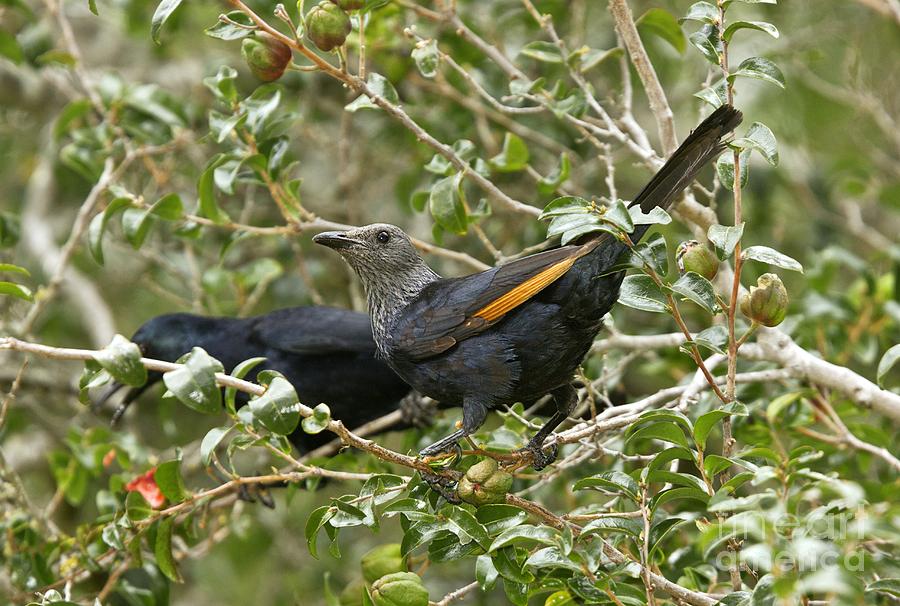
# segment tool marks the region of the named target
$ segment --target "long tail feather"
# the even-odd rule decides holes
[[[634,199],[630,206],[639,205],[644,213],[649,212],[655,207],[667,208],[696,177],[700,170],[727,146],[721,139],[736,128],[743,119],[742,112],[729,105],[723,105],[718,108],[699,125],[682,143]]]

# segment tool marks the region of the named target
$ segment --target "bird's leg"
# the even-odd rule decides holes
[[[420,451],[420,457],[432,456],[445,451],[452,447],[459,449],[458,442],[462,439],[476,431],[484,421],[487,415],[487,407],[479,402],[476,401],[466,400],[463,406],[463,412],[462,427],[444,438]]]
[[[485,420],[488,408],[479,402],[465,401],[463,408],[463,416],[462,427],[444,438],[420,451],[420,457],[433,456],[453,448],[457,455],[456,460],[461,459],[461,448],[458,442],[473,433]],[[459,503],[460,501],[455,489],[457,483],[444,477],[425,473],[421,473],[422,477],[430,486],[450,503]]]
[[[544,441],[570,414],[577,400],[577,392],[570,383],[551,392],[558,409],[529,441],[526,446],[519,451],[531,455],[533,461],[532,466],[536,471],[540,471],[556,459],[559,447],[555,444],[550,447],[549,452],[545,453],[542,446]]]
[[[463,429],[459,429],[438,441],[428,446],[420,451],[419,454],[422,457],[430,457],[447,451],[452,448],[459,448],[458,442],[468,434]]]

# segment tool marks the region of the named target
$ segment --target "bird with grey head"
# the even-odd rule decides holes
[[[567,418],[577,399],[572,378],[602,327],[602,319],[616,302],[625,274],[619,259],[645,234],[651,225],[637,224],[626,239],[603,233],[586,234],[578,242],[532,255],[471,275],[444,280],[421,259],[408,236],[394,225],[376,224],[345,231],[318,234],[313,241],[336,250],[355,270],[365,286],[375,341],[379,354],[410,386],[447,406],[463,406],[462,428],[421,451],[422,455],[434,455],[455,446],[481,426],[489,410],[521,402],[529,404],[550,393],[558,409],[521,450],[538,470],[552,462],[558,453],[555,441],[545,453],[543,441]],[[628,205],[643,214],[670,206],[713,158],[725,148],[724,138],[742,121],[741,113],[729,105],[718,108],[692,132]],[[448,487],[431,478],[437,490]],[[450,499],[456,498],[447,490],[441,491]]]

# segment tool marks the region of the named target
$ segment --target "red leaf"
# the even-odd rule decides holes
[[[124,488],[128,491],[135,491],[140,493],[153,509],[160,509],[166,500],[155,480],[155,474],[156,468],[154,467],[142,475],[137,477],[129,482]]]
[[[112,448],[103,456],[102,463],[104,468],[108,468],[112,463],[115,460],[116,452],[114,448]]]

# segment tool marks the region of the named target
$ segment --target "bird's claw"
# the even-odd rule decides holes
[[[449,503],[458,505],[461,501],[456,490],[457,482],[448,478],[441,476],[425,473],[421,473],[423,480],[428,484],[430,488],[436,492]]]
[[[436,466],[442,468],[450,467],[462,458],[462,448],[458,442],[454,442],[451,447],[434,450],[426,448],[419,452],[419,456],[430,466]],[[438,456],[452,453],[453,457],[448,461],[444,461],[444,457]]]
[[[527,445],[518,451],[520,453],[531,458],[532,464],[532,468],[536,471],[541,471],[556,460],[558,452],[558,445],[554,443],[549,446],[545,452],[541,444],[529,441]]]

